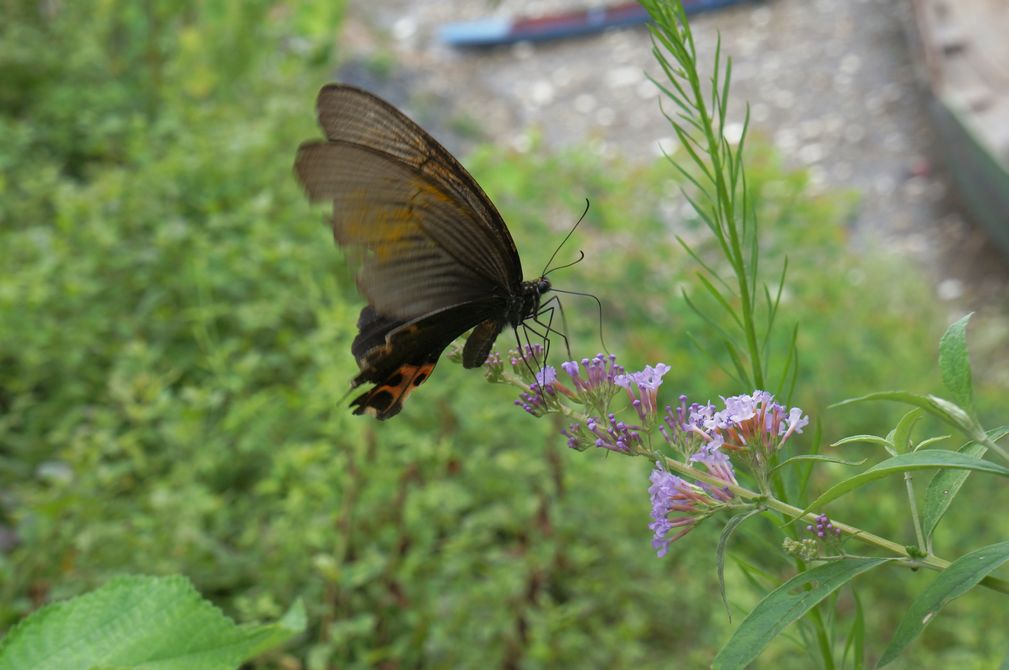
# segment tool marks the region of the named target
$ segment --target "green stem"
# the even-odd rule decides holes
[[[719,236],[728,236],[727,255],[736,277],[742,314],[742,326],[750,359],[754,387],[760,389],[766,388],[753,310],[752,289],[747,280],[746,263],[736,222],[735,207],[735,193],[730,191],[722,158],[722,151],[725,141],[716,130],[715,116],[708,109],[696,65],[696,52],[691,33],[681,6],[675,6],[671,11],[678,14],[666,16],[657,22],[672,48],[671,54],[682,68],[676,74],[688,83],[691,99],[685,101],[693,110],[697,117],[696,126],[703,130],[707,144],[707,152],[711,165],[710,177],[716,190],[713,215]],[[658,19],[662,12],[660,7],[645,3],[649,10]],[[716,90],[721,86],[717,79],[712,83]]]
[[[697,469],[668,457],[651,452],[647,454],[651,460],[661,459],[665,468],[694,480],[704,482],[716,487],[725,488],[742,500],[754,502],[779,513],[787,519],[815,523],[817,514],[812,512],[804,513],[803,509],[789,504],[772,495],[751,490],[736,484],[724,481],[704,471]],[[831,523],[845,534],[866,544],[877,546],[903,558],[908,566],[925,568],[940,571],[949,566],[950,562],[930,552],[920,537],[919,547],[925,555],[921,557],[913,557],[904,546],[872,533],[832,518]],[[993,590],[1009,595],[1009,581],[987,575],[979,584]],[[559,407],[560,413],[579,422],[585,422],[588,417],[560,402]],[[529,392],[530,388],[515,374],[502,372],[501,376],[503,380]],[[916,529],[921,525],[916,521]]]
[[[910,510],[919,550],[924,554],[928,554],[928,548],[923,534],[913,486],[913,476],[910,471],[905,471],[904,476],[907,492]]]
[[[995,443],[995,441],[991,440],[983,430],[979,428],[980,434],[984,437],[980,441],[984,446],[997,453],[1005,460],[1009,462],[1009,453],[1000,446]]]
[[[802,509],[774,498],[725,481],[667,457],[663,457],[663,463],[666,468],[687,477],[721,488],[726,488],[741,499],[760,503],[767,508],[781,513],[796,520],[815,522],[817,514],[810,512],[804,514]],[[831,518],[831,523],[845,534],[864,543],[877,546],[906,559],[905,564],[911,567],[923,567],[941,572],[950,565],[950,561],[942,559],[931,553],[919,558],[912,557],[904,546],[872,533]],[[1009,595],[1009,581],[988,576],[980,582],[984,587]]]

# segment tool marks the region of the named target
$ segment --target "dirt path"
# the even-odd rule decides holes
[[[933,155],[933,137],[904,36],[906,3],[898,0],[766,0],[695,17],[692,23],[699,53],[711,54],[720,31],[724,50],[734,58],[734,114],[741,119],[741,101],[751,102],[753,131],[768,136],[792,164],[807,166],[815,184],[823,188],[855,189],[862,197],[851,227],[854,245],[884,245],[899,254],[915,257],[932,272],[939,298],[984,303],[1000,298],[1009,279],[1007,264],[991,249],[986,237],[964,223],[949,195],[941,164]],[[642,72],[656,73],[645,28],[624,29],[586,38],[477,51],[457,51],[438,43],[437,29],[446,22],[523,15],[587,6],[587,0],[503,0],[496,4],[455,0],[438,2],[351,0],[342,42],[350,58],[340,77],[373,89],[398,104],[409,104],[409,111],[453,150],[465,151],[467,139],[459,128],[478,128],[482,137],[524,148],[530,130],[538,130],[548,148],[590,141],[603,153],[616,152],[630,160],[652,160],[661,144],[672,145],[669,128],[657,110],[656,91]]]

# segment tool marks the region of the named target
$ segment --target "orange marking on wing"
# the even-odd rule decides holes
[[[426,363],[419,365],[404,364],[388,379],[351,403],[358,407],[355,413],[367,413],[379,419],[388,418],[398,413],[406,399],[414,389],[423,383],[431,375],[436,363]]]

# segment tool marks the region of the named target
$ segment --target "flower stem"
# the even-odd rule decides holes
[[[679,474],[714,486],[726,488],[741,499],[758,502],[768,509],[776,511],[797,520],[815,522],[816,514],[812,512],[804,513],[802,509],[779,500],[775,498],[720,479],[700,470],[696,469],[667,457],[663,457],[663,464],[669,471],[675,471]],[[919,558],[912,557],[905,547],[882,537],[832,518],[831,522],[845,534],[859,541],[885,549],[905,559],[905,563],[914,567],[923,567],[938,571],[945,570],[951,563],[931,553]],[[1009,595],[1009,581],[988,576],[979,583],[987,588]]]
[[[913,476],[910,471],[905,471],[904,476],[907,492],[910,510],[919,550],[924,554],[928,554],[928,548],[924,537],[922,531],[919,512],[917,507],[913,484]]]

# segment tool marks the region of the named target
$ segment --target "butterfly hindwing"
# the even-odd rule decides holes
[[[457,305],[409,322],[405,322],[378,315],[370,305],[363,309],[358,321],[359,333],[351,346],[361,371],[351,384],[355,386],[372,382],[375,386],[357,397],[351,404],[357,414],[370,413],[380,419],[386,419],[397,414],[408,394],[430,376],[443,350],[457,337],[478,323],[493,310],[493,305],[476,303]],[[485,354],[477,365],[481,365],[486,358]]]

